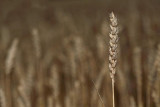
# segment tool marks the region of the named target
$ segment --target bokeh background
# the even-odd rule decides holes
[[[116,107],[160,107],[160,13],[160,0],[0,0],[0,107],[103,107],[104,102],[105,107],[112,107],[111,81],[108,66],[108,56],[110,24],[109,14],[113,11],[118,20],[119,33],[118,60],[117,70],[116,74],[115,93]],[[100,100],[99,94],[103,101]]]

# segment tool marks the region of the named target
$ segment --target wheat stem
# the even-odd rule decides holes
[[[97,88],[96,89],[96,85],[92,79],[92,82],[97,93],[99,98],[100,98],[100,100],[103,105],[103,107],[105,107],[105,105],[101,96]]]
[[[115,97],[114,92],[115,94],[114,89],[114,80],[112,78],[112,93],[113,103],[113,107],[115,107]]]

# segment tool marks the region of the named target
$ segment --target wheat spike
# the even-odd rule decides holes
[[[10,73],[13,66],[14,60],[16,54],[18,42],[18,39],[14,39],[14,41],[13,41],[10,49],[9,50],[8,55],[6,61],[6,74],[9,74]]]
[[[118,39],[118,29],[117,24],[118,26],[117,19],[115,16],[113,12],[110,14],[110,16],[111,26],[110,24],[111,31],[109,35],[110,39],[109,44],[110,45],[109,48],[109,64],[110,76],[112,80],[112,88],[113,102],[113,107],[115,107],[114,92],[114,86],[115,78],[114,78],[116,71],[117,57],[117,53]]]

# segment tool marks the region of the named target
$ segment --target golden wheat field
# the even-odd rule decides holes
[[[80,0],[9,0],[0,0],[0,107],[160,107],[160,0]]]

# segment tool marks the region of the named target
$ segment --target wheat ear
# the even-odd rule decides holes
[[[111,26],[110,24],[110,26],[111,30],[109,34],[110,38],[109,45],[109,64],[110,76],[112,80],[112,88],[113,102],[113,107],[115,107],[115,103],[114,92],[114,87],[115,77],[114,79],[116,71],[117,57],[117,48],[118,44],[117,46],[118,40],[118,30],[117,23],[118,25],[117,20],[117,19],[114,14],[113,11],[110,15]]]
[[[14,41],[13,41],[8,53],[8,54],[6,61],[5,65],[6,63],[6,74],[10,74],[12,68],[14,63],[14,59],[16,55],[18,42],[18,39],[14,39]]]

